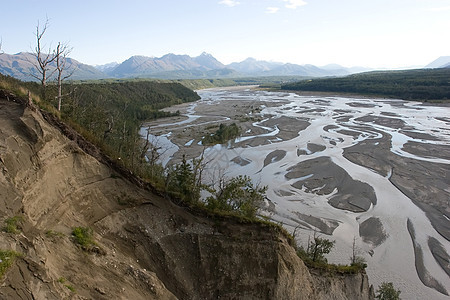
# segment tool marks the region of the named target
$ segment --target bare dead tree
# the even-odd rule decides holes
[[[140,157],[142,161],[146,160],[149,165],[153,167],[157,164],[161,157],[165,155],[165,153],[170,149],[168,148],[164,148],[160,145],[160,141],[158,137],[156,136],[150,137],[151,133],[150,134],[150,130],[147,130],[145,141],[140,154]]]
[[[361,250],[357,245],[356,243],[357,239],[355,235],[353,239],[352,250],[352,255],[350,258],[351,264],[354,265],[354,264],[365,265],[366,260],[365,259],[362,255],[361,257]]]
[[[207,147],[204,147],[200,156],[198,159],[193,159],[192,163],[193,165],[193,171],[194,179],[196,180],[195,185],[198,189],[199,188],[202,186],[202,179],[203,173],[207,165],[207,162],[204,161],[204,155],[206,148]]]
[[[58,111],[62,110],[61,109],[62,95],[62,82],[72,76],[74,70],[67,72],[70,65],[67,64],[68,60],[68,55],[71,53],[72,49],[67,43],[63,43],[59,42],[53,55],[56,61],[57,81],[58,93],[57,97],[58,101]],[[64,71],[66,71],[66,75],[62,75]]]
[[[292,236],[293,236],[294,242],[295,242],[297,235],[297,231],[300,227],[301,230],[302,225],[300,224],[298,224],[294,229]]]
[[[36,28],[36,34],[35,32],[36,39],[36,46],[33,54],[36,60],[35,59],[34,65],[39,75],[32,74],[30,75],[40,81],[42,88],[42,94],[45,99],[45,90],[47,85],[47,81],[54,73],[57,69],[51,70],[51,63],[57,58],[53,55],[50,46],[47,53],[42,52],[44,47],[43,42],[43,37],[48,27],[48,23],[49,21],[47,17],[46,21],[42,27],[42,29],[38,21]]]

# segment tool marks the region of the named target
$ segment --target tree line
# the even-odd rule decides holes
[[[425,69],[394,71],[378,71],[356,74],[344,77],[334,78],[325,78],[313,79],[282,85],[280,89],[300,91],[314,91],[327,92],[350,93],[397,98],[407,100],[428,101],[433,100],[450,101],[450,68],[442,68],[440,69]]]

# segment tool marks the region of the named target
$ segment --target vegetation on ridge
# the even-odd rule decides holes
[[[313,79],[281,85],[281,89],[301,91],[352,93],[397,98],[408,100],[429,101],[433,100],[450,101],[450,68],[443,68],[441,69],[426,69],[391,71],[376,71],[356,74],[344,77],[334,78],[323,78]]]
[[[399,300],[401,291],[400,290],[396,290],[392,282],[383,282],[379,287],[376,292],[376,299],[385,300]]]

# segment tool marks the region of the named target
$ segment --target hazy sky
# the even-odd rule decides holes
[[[5,52],[11,54],[29,50],[35,45],[35,32],[38,19],[42,22],[48,17],[50,25],[44,39],[48,46],[59,41],[68,42],[73,48],[72,57],[82,62],[90,64],[103,64],[116,61],[121,62],[133,55],[160,56],[168,53],[185,54],[196,56],[206,51],[225,64],[251,57],[258,59],[303,64],[325,65],[335,63],[347,66],[389,67],[422,66],[441,56],[450,55],[450,0],[92,0],[88,1],[82,0],[0,0],[1,16],[0,34]]]

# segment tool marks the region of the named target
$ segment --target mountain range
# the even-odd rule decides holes
[[[185,55],[167,54],[161,57],[133,56],[121,63],[112,63],[104,65],[91,66],[69,58],[70,72],[72,72],[71,80],[86,80],[112,78],[149,78],[172,79],[228,78],[274,76],[304,76],[313,77],[342,76],[372,70],[367,68],[359,67],[347,68],[336,64],[332,64],[320,67],[308,64],[304,65],[257,60],[253,58],[248,58],[241,62],[235,62],[225,65],[209,54],[205,52],[196,57]],[[34,65],[35,58],[32,53],[22,52],[13,55],[4,53],[0,56],[0,73],[26,81],[33,81],[38,74]],[[425,68],[450,67],[450,56],[438,58]]]
[[[12,55],[4,53],[0,55],[0,73],[11,76],[24,81],[35,81],[39,74],[34,65],[36,59],[33,53],[22,52]],[[74,72],[70,79],[73,80],[79,80],[96,79],[105,78],[105,73],[94,67],[86,64],[81,63],[76,60],[71,58],[67,58],[67,65],[71,65],[69,72]],[[51,67],[54,68],[55,64]]]

